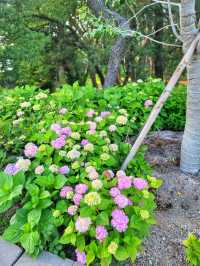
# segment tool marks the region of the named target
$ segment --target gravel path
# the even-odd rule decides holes
[[[149,146],[149,150],[146,156],[147,160],[151,163],[154,169],[154,176],[160,177],[164,180],[164,184],[158,193],[157,198],[159,207],[156,213],[157,219],[157,225],[153,227],[150,237],[144,241],[144,250],[138,257],[137,261],[133,266],[186,266],[187,264],[184,257],[184,250],[181,242],[186,238],[189,232],[194,232],[200,236],[200,177],[183,174],[179,169],[180,144],[181,142],[182,134],[166,131],[154,134],[146,141]]]

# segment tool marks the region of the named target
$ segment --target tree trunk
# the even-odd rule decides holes
[[[161,45],[155,44],[154,47],[154,58],[155,76],[162,79],[163,79],[164,70],[163,57],[163,46]],[[160,29],[164,26],[163,18],[164,18],[163,8],[162,5],[159,5],[155,7],[154,15],[155,13],[155,31],[156,31],[155,35],[155,39],[158,41],[162,42],[163,40],[163,31],[157,31]]]
[[[112,48],[111,53],[108,64],[108,70],[107,74],[105,78],[104,85],[105,88],[108,87],[115,85],[117,81],[117,78],[120,64],[125,54],[126,50],[127,42],[128,38],[124,36],[120,35]],[[118,26],[123,30],[130,30],[129,24],[128,21],[117,13],[111,10],[106,7],[103,0],[88,0],[87,2],[89,7],[95,15],[96,17],[101,16],[106,19],[114,19]]]
[[[186,122],[181,151],[181,170],[193,174],[197,174],[200,169],[200,51],[199,44],[191,62],[187,67],[188,75],[187,105]],[[184,43],[183,48],[185,52],[192,41],[198,30],[197,30],[195,25],[196,21],[195,10],[195,0],[182,0],[181,29],[182,36]]]

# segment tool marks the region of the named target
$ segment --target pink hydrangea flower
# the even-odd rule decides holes
[[[115,204],[121,209],[126,208],[124,207],[128,206],[129,202],[128,198],[125,196],[121,194],[117,195],[114,199]]]
[[[66,142],[64,137],[60,137],[56,139],[51,142],[51,145],[56,149],[61,149],[64,145],[65,147]]]
[[[72,205],[68,207],[67,211],[70,216],[74,216],[76,214],[78,207],[76,205]]]
[[[75,251],[76,253],[77,262],[84,265],[86,264],[86,256],[85,252],[81,252],[78,250]]]
[[[100,225],[96,227],[96,239],[100,241],[102,241],[107,237],[108,233],[105,227]]]
[[[62,108],[59,110],[59,114],[65,114],[68,110],[66,108]]]
[[[79,206],[80,204],[80,202],[83,197],[83,195],[81,194],[76,193],[73,197],[73,201],[75,205]]]
[[[30,158],[35,157],[36,154],[38,150],[38,147],[33,143],[27,143],[25,146],[25,148],[24,152],[25,156],[29,157]]]
[[[94,116],[95,112],[95,111],[91,109],[92,110],[89,110],[86,114],[86,116],[91,118],[92,117]]]
[[[119,232],[125,232],[127,230],[128,226],[129,219],[128,218],[124,212],[123,210],[115,209],[112,213],[112,218],[111,223],[114,228]]]
[[[144,104],[145,108],[151,107],[153,104],[152,100],[148,99],[149,100],[146,100]]]
[[[88,122],[90,129],[91,130],[95,131],[97,126],[95,122],[89,121]]]
[[[117,178],[125,177],[126,175],[126,174],[123,170],[119,170],[119,172],[118,170],[116,174]]]
[[[93,170],[89,172],[88,175],[88,176],[90,180],[94,180],[98,178],[99,176],[98,172],[95,170]]]
[[[81,194],[81,195],[86,193],[88,189],[88,186],[85,184],[79,184],[75,186],[75,192],[79,194]]]
[[[134,187],[138,189],[138,190],[142,190],[146,188],[148,185],[148,183],[145,179],[141,178],[134,178],[133,183]]]
[[[58,134],[59,136],[61,129],[61,125],[59,123],[55,123],[51,125],[51,130],[52,130]]]
[[[62,198],[66,198],[68,192],[72,192],[73,191],[72,187],[68,186],[65,186],[61,189],[60,194],[61,199]]]
[[[127,189],[131,187],[132,185],[132,177],[130,176],[125,176],[118,178],[118,187],[120,190],[125,189]]]
[[[94,135],[96,132],[96,130],[91,129],[93,130],[89,130],[88,129],[87,134],[92,135]]]
[[[116,187],[112,187],[114,188],[111,188],[109,192],[112,197],[114,198],[119,195],[120,195],[120,190]]]
[[[59,167],[59,173],[64,174],[62,175],[68,174],[70,170],[68,166],[66,164],[64,167],[63,165],[60,169]]]
[[[9,164],[5,167],[4,172],[8,175],[12,175],[12,176],[16,174],[18,174],[16,173],[20,170],[19,169],[16,165],[17,164],[11,163]]]
[[[88,217],[81,217],[79,216],[76,221],[75,223],[75,227],[78,232],[83,233],[87,232],[92,222],[90,218]]]
[[[39,175],[43,173],[44,171],[44,167],[41,165],[40,165],[36,167],[35,170],[35,174],[38,174]]]
[[[84,146],[88,144],[90,142],[86,139],[84,139],[81,141],[81,145]]]

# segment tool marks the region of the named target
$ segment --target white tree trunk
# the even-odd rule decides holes
[[[181,170],[188,173],[197,174],[200,170],[200,48],[199,44],[196,52],[191,62],[187,68],[188,74],[188,83],[187,102],[187,106],[186,123],[185,130],[182,143],[181,156]],[[183,48],[185,52],[192,41],[198,30],[195,25],[196,20],[195,11],[195,0],[181,0],[182,7],[181,22],[181,26],[182,36],[184,43]]]

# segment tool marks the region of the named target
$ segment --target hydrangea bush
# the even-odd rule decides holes
[[[96,261],[102,265],[110,265],[113,258],[120,261],[130,258],[134,261],[139,250],[144,237],[148,235],[150,226],[155,223],[154,215],[155,203],[152,191],[160,186],[161,181],[148,175],[150,170],[148,164],[144,161],[142,151],[131,163],[126,173],[120,170],[120,165],[130,149],[130,145],[123,140],[130,127],[129,122],[132,118],[124,108],[117,108],[113,111],[109,107],[101,110],[93,108],[97,103],[88,104],[86,99],[86,106],[84,101],[81,106],[76,106],[76,110],[71,103],[70,110],[64,106],[49,106],[55,110],[47,114],[47,121],[38,113],[40,120],[35,127],[37,131],[32,134],[29,142],[24,143],[23,150],[15,160],[6,165],[0,175],[0,212],[4,212],[16,203],[18,207],[16,211],[3,235],[4,239],[20,244],[28,254],[35,256],[42,250],[48,250],[66,258],[69,248],[73,246],[77,261],[88,265]],[[46,93],[40,93],[33,96],[37,100],[42,101],[44,107],[47,99]],[[23,101],[19,105],[23,108],[31,108],[32,103]]]
[[[124,87],[117,87],[98,91],[89,86],[81,88],[75,83],[73,87],[65,86],[52,94],[47,91],[42,91],[32,87],[18,88],[8,91],[2,91],[0,95],[0,110],[1,114],[0,127],[0,167],[2,171],[0,175],[0,214],[14,206],[17,212],[12,218],[8,227],[5,231],[3,237],[11,242],[19,244],[31,255],[36,256],[44,249],[64,257],[71,257],[81,263],[89,265],[94,264],[109,265],[114,260],[123,261],[129,258],[134,261],[144,238],[149,232],[150,226],[155,223],[153,211],[155,207],[154,191],[161,185],[161,181],[151,176],[151,170],[144,158],[145,147],[142,148],[136,157],[130,164],[126,172],[120,171],[120,167],[130,149],[129,137],[138,132],[151,110],[163,88],[163,83],[159,80],[151,80],[147,82],[141,82],[130,84]],[[185,102],[185,93],[184,88],[180,88],[165,106],[154,128],[165,128],[180,129],[184,126]]]
[[[1,115],[0,124],[0,168],[8,163],[13,161],[16,156],[22,155],[22,149],[27,142],[33,142],[37,141],[37,134],[42,130],[48,129],[53,122],[61,115],[65,115],[67,111],[72,116],[76,117],[75,121],[81,120],[83,114],[86,109],[91,116],[93,108],[99,112],[125,109],[129,115],[125,128],[121,129],[120,136],[122,138],[127,139],[127,135],[132,135],[137,134],[147,117],[158,97],[163,89],[164,85],[162,81],[157,79],[146,82],[131,83],[123,87],[116,87],[105,90],[97,90],[90,86],[80,87],[75,83],[73,87],[65,86],[56,92],[51,94],[47,91],[43,91],[33,87],[26,87],[0,91],[0,111]],[[186,89],[182,86],[175,90],[172,96],[165,105],[160,115],[155,124],[154,129],[163,129],[182,130],[185,123],[185,105]],[[115,125],[110,125],[110,130],[115,132]],[[120,117],[117,119],[125,119]]]

